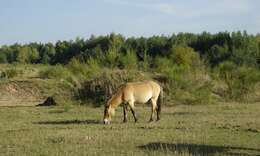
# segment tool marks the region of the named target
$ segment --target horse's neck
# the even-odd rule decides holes
[[[113,96],[111,100],[111,104],[113,108],[115,108],[122,103],[122,94],[121,93],[117,93],[114,95]]]

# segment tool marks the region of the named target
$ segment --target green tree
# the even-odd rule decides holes
[[[49,43],[47,44],[42,46],[40,52],[40,58],[41,56],[40,62],[44,64],[52,64],[53,62],[54,56],[55,58],[56,51],[54,46],[52,45],[54,44]]]
[[[7,58],[6,53],[0,51],[0,63],[8,63],[8,62]]]
[[[111,33],[109,36],[109,48],[116,49],[116,50],[120,50],[120,49],[122,46],[124,42],[124,37],[122,35],[118,35],[114,33]]]
[[[113,48],[108,48],[110,49],[106,52],[105,56],[104,65],[108,67],[113,68],[118,66],[118,62],[117,60],[119,56],[119,54],[117,50]]]
[[[39,54],[38,50],[36,48],[32,48],[31,46],[29,53],[29,62],[27,63],[37,63],[40,57]]]
[[[33,48],[28,46],[24,46],[20,48],[19,48],[16,55],[16,61],[23,64],[28,63],[36,63],[39,58],[39,53],[37,49],[35,48]]]
[[[196,65],[200,60],[198,53],[195,52],[192,48],[185,46],[177,46],[173,47],[170,51],[170,57],[174,63],[180,65],[189,66]]]
[[[222,62],[229,59],[231,55],[231,52],[229,52],[229,49],[227,44],[226,44],[223,46],[221,46],[216,44],[212,46],[208,52],[207,57],[209,61],[209,63],[213,66],[217,65]]]
[[[138,66],[138,62],[136,54],[137,53],[133,50],[127,50],[127,53],[124,55],[120,56],[119,61],[120,59],[120,62],[123,67],[123,68],[128,69],[136,69]]]
[[[16,55],[16,61],[20,63],[23,63],[24,64],[29,62],[30,58],[30,53],[29,55],[30,48],[26,46],[19,48]]]

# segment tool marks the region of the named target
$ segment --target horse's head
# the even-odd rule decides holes
[[[105,104],[104,115],[104,121],[103,119],[105,125],[106,124],[110,124],[112,116],[114,115],[115,111],[115,109],[110,106],[112,105],[109,105],[109,102],[106,106]]]

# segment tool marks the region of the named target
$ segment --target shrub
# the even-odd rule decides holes
[[[155,66],[156,71],[163,72],[161,73],[168,71],[171,67],[172,65],[173,67],[173,63],[170,59],[163,57],[156,57],[154,61],[155,62],[154,66]]]
[[[209,50],[207,56],[209,63],[213,66],[218,65],[219,63],[224,61],[225,60],[229,59],[229,58],[231,54],[231,52],[229,50],[228,46],[226,44],[223,46],[221,46],[216,44],[212,46]]]
[[[117,61],[117,60],[119,56],[119,55],[118,51],[114,48],[109,48],[105,55],[104,61],[101,62],[105,64],[104,65],[108,67],[113,68],[118,66]]]
[[[74,58],[71,60],[67,66],[70,71],[81,80],[89,79],[90,78],[94,77],[99,73],[100,67],[98,60],[91,57],[86,61],[88,62],[84,63],[83,63],[78,60]]]
[[[152,62],[152,57],[151,57],[146,53],[145,53],[141,60],[139,62],[139,69],[143,71],[149,71],[151,67],[151,65],[153,61]]]
[[[177,47],[173,47],[170,52],[170,57],[173,61],[174,63],[179,65],[190,66],[198,64],[200,60],[198,53],[195,52],[192,48],[184,46],[175,46]]]
[[[137,57],[135,51],[131,50],[127,50],[127,51],[126,55],[122,55],[119,59],[121,66],[125,69],[136,69],[138,65],[138,62]]]
[[[7,56],[5,53],[1,52],[0,53],[0,63],[8,63]]]
[[[211,95],[212,84],[211,80],[207,74],[206,73],[205,68],[204,66],[190,67],[189,66],[180,64],[181,65],[174,64],[171,60],[167,58],[163,58],[159,57],[158,59],[157,57],[155,63],[156,67],[156,71],[162,73],[165,77],[166,83],[165,81],[164,87],[166,92],[170,98],[170,100],[173,100],[178,103],[187,104],[202,104],[211,103],[212,100]]]
[[[14,67],[13,68],[7,69],[0,72],[0,78],[7,78],[8,79],[16,77],[20,74],[21,74],[21,71],[20,71]]]
[[[8,78],[12,78],[18,75],[20,73],[14,68],[12,68],[5,71],[5,72]]]
[[[61,65],[57,65],[53,66],[48,66],[50,67],[40,73],[40,77],[45,78],[46,78],[53,79],[51,78],[58,79],[67,79],[72,76],[72,73],[65,67]]]
[[[208,75],[203,71],[203,69],[192,70],[189,68],[184,67],[186,66],[173,66],[172,70],[168,73],[168,76],[170,80],[169,86],[172,91],[171,95],[177,103],[190,104],[207,104],[212,102],[211,92],[212,88],[212,82]]]
[[[171,85],[170,86],[175,88],[182,87],[179,85],[183,85],[183,83],[182,81],[186,79],[183,79],[186,72],[188,72],[189,68],[186,66],[182,65],[178,65],[174,64],[171,60],[167,58],[157,57],[155,61],[156,69],[156,71],[161,73],[165,75],[167,79],[167,83]]]
[[[79,77],[81,77],[87,75],[87,71],[86,68],[87,70],[87,65],[85,63],[81,63],[81,62],[74,58],[68,63],[68,64],[67,66],[70,71],[70,72]]]
[[[254,68],[250,67],[244,66],[237,67],[234,63],[230,62],[225,62],[221,64],[220,63],[219,68],[220,78],[222,78],[226,84],[227,86],[226,94],[224,96],[227,98],[231,99],[246,100],[248,95],[253,92],[254,92],[255,86],[260,79],[260,74],[258,70]]]
[[[100,65],[98,61],[99,60],[93,59],[95,58],[90,58],[87,62],[87,67],[89,67],[85,70],[87,70],[88,78],[94,77],[98,75],[101,69]]]

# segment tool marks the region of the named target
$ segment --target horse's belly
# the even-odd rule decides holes
[[[148,102],[151,98],[152,96],[152,92],[146,92],[148,93],[143,93],[135,94],[134,99],[135,97],[135,102],[140,103],[144,103]]]

